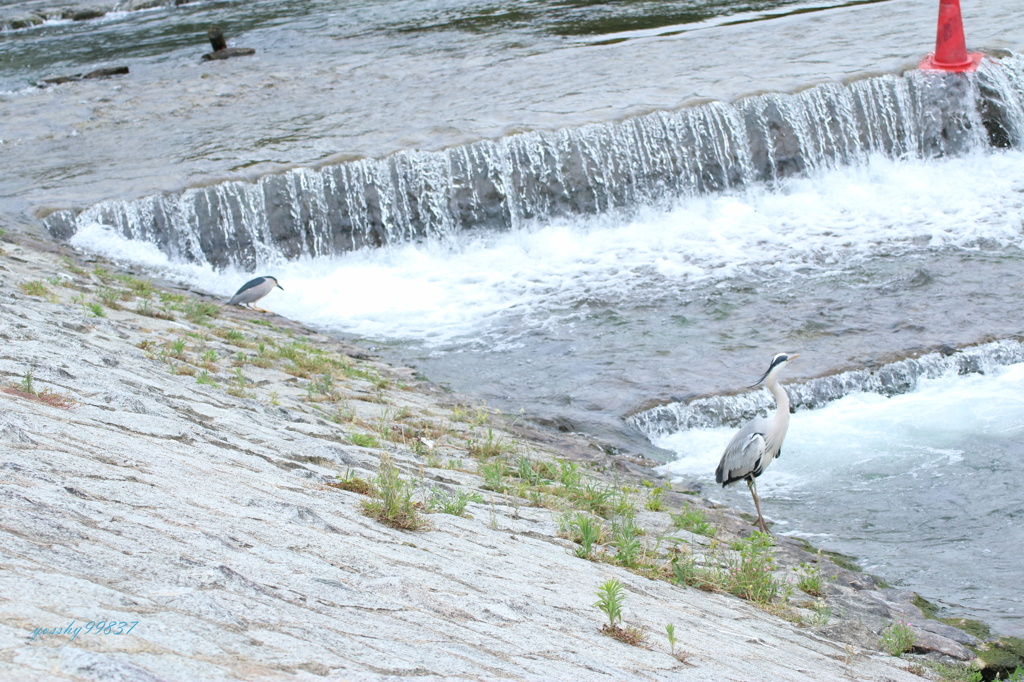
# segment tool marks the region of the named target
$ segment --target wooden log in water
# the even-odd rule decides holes
[[[255,49],[251,48],[228,48],[226,42],[223,32],[219,27],[211,27],[208,31],[208,37],[213,48],[213,52],[203,55],[202,59],[206,61],[227,59],[233,57],[251,55],[255,53]]]
[[[74,7],[66,9],[62,13],[62,18],[74,21],[84,21],[104,17],[107,13],[107,8],[103,7]]]
[[[38,82],[36,86],[43,87],[86,79],[95,79],[108,77],[116,75],[122,75],[130,73],[128,66],[117,66],[98,69],[84,74],[77,74],[47,78]]]
[[[88,79],[102,78],[117,75],[124,75],[129,73],[129,68],[126,66],[119,66],[117,67],[101,68],[85,74],[83,78]]]
[[[202,56],[204,60],[222,60],[237,56],[243,56],[255,54],[255,49],[251,48],[225,48]]]

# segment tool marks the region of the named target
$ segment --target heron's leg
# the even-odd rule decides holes
[[[765,524],[763,518],[760,508],[758,495],[756,491],[756,485],[754,477],[749,477],[747,482],[753,498],[758,515],[758,523],[761,530],[764,534],[769,534]]]

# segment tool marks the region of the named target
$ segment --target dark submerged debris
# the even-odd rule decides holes
[[[93,79],[104,78],[119,75],[125,75],[129,73],[129,68],[126,66],[117,66],[98,69],[84,74],[76,74],[65,76],[54,77],[43,79],[37,83],[37,87],[44,87],[87,79]]]
[[[238,56],[245,56],[255,54],[255,49],[251,48],[229,48],[226,43],[226,39],[222,30],[218,27],[211,27],[208,31],[208,37],[213,48],[213,52],[203,55],[202,59],[205,61],[226,59]]]

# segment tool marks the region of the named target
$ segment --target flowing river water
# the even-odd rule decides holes
[[[852,3],[530,2],[280,1],[204,2],[132,11],[120,6],[89,22],[59,19],[0,33],[0,217],[227,297],[249,274],[275,274],[285,286],[264,303],[281,314],[366,342],[386,356],[493,407],[659,458],[669,474],[703,486],[704,494],[744,509],[752,506],[746,488],[721,490],[713,482],[714,465],[739,422],[771,407],[767,394],[747,389],[779,350],[802,353],[784,377],[796,406],[783,455],[758,481],[765,511],[777,530],[856,557],[865,568],[933,599],[952,614],[981,616],[1002,633],[1024,634],[1020,549],[1024,544],[1024,348],[1024,57],[1024,18],[1013,0],[964,3],[967,44],[988,54],[977,75],[942,79],[913,70],[934,39],[936,6],[903,0]],[[222,25],[231,45],[257,48],[255,57],[201,64],[207,26]],[[37,88],[39,79],[121,64],[131,67],[125,77]],[[10,2],[0,23],[39,4]]]

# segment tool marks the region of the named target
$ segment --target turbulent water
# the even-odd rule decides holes
[[[969,43],[990,53],[977,75],[944,79],[910,70],[934,38],[935,9],[897,0],[853,4],[647,2],[614,8],[587,3],[217,2],[111,14],[91,24],[59,20],[0,34],[0,85],[9,116],[0,123],[6,171],[0,181],[5,219],[40,225],[85,250],[136,262],[226,297],[252,272],[275,274],[283,284],[264,304],[282,314],[372,343],[383,354],[492,406],[661,458],[670,474],[705,484],[705,495],[750,508],[748,492],[713,488],[713,467],[740,421],[771,408],[767,394],[746,391],[778,350],[802,353],[786,373],[796,409],[783,455],[758,482],[766,512],[778,529],[855,556],[874,572],[936,600],[952,612],[980,615],[1005,632],[1024,633],[1017,550],[1024,542],[1019,431],[1024,428],[1022,327],[1024,268],[1024,18],[1010,0],[964,8]],[[128,79],[37,89],[27,84],[45,76],[108,64],[116,56],[131,65]],[[199,65],[206,25],[224,23],[233,44],[258,48],[254,61]],[[115,53],[110,44],[126,36],[132,49]]]
[[[892,396],[872,391],[851,393],[814,411],[796,411],[781,459],[758,482],[765,512],[778,522],[774,529],[860,557],[864,566],[901,585],[941,585],[942,604],[965,606],[1009,632],[1020,633],[1024,599],[1015,584],[1020,572],[1020,547],[1024,505],[1016,489],[1024,473],[1024,366],[1019,343],[1010,348],[983,347],[968,358],[931,358],[932,368],[912,382],[913,391]],[[654,437],[656,443],[681,455],[666,468],[677,476],[705,478],[714,467],[734,428],[716,426],[677,431]],[[745,485],[715,496],[734,505],[751,506]],[[1016,363],[1003,367],[991,360],[1003,352]],[[985,370],[985,374],[958,374],[965,365]]]

